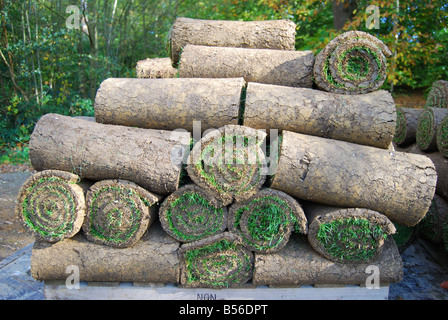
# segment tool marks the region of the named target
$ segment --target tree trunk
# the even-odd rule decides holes
[[[358,6],[357,0],[333,0],[332,10],[333,12],[333,25],[336,30],[340,30],[344,27],[346,22],[351,21],[354,16],[354,12]]]
[[[387,215],[391,220],[407,226],[415,225],[424,217],[429,207],[435,191],[437,179],[437,175],[433,162],[427,157],[420,155],[398,152],[345,142],[284,131],[278,166],[272,181],[271,188],[281,190],[300,199],[316,202],[333,206],[366,208]]]
[[[303,88],[294,88],[254,83],[249,83],[247,88],[243,124],[258,129],[272,129],[285,130],[318,136],[340,140],[387,149],[390,145],[393,139],[395,129],[396,111],[394,100],[388,92],[383,90],[362,95],[344,95],[328,93],[322,91]]]
[[[255,82],[287,86],[312,88],[312,77],[314,56],[312,51],[295,51],[264,49],[201,46],[195,45],[188,45],[183,48],[179,66],[179,76],[182,78],[227,78],[244,77],[246,82]]]
[[[177,132],[143,129],[121,126],[107,125],[55,114],[46,114],[37,123],[30,139],[29,152],[31,163],[36,170],[55,169],[74,172],[82,177],[94,180],[117,179],[130,180],[157,194],[165,195],[175,191],[178,187],[182,161],[190,141],[190,134],[185,132]]]

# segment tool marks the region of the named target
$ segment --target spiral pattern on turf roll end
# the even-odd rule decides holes
[[[46,170],[37,173],[28,178],[22,186],[19,192],[16,209],[16,213],[28,229],[34,232],[37,237],[49,242],[57,242],[75,235],[81,228],[85,214],[85,203],[84,190],[76,183],[80,181],[77,175],[62,171],[56,170]]]
[[[420,149],[426,151],[430,151],[436,147],[436,132],[437,128],[435,128],[435,120],[433,110],[429,108],[423,111],[418,120],[416,135],[416,142]]]
[[[183,186],[166,198],[160,207],[159,214],[159,218],[163,229],[172,237],[181,242],[190,242],[199,240],[218,233],[224,232],[227,224],[227,209],[215,199],[201,188],[192,184]]]
[[[86,195],[86,202],[87,212],[82,229],[88,240],[98,244],[102,244],[114,247],[129,247],[135,244],[147,230],[150,225],[154,220],[155,214],[152,206],[160,199],[157,196],[129,181],[123,180],[102,180],[91,186]]]
[[[228,205],[234,200],[238,201],[249,197],[256,193],[262,186],[266,178],[266,159],[262,147],[266,138],[266,132],[243,126],[233,125],[227,125],[211,132],[207,134],[194,145],[189,157],[187,167],[187,171],[192,180],[201,187],[208,190],[217,196],[224,205]]]
[[[269,189],[263,189],[249,199],[243,202],[233,204],[229,210],[229,221],[228,226],[229,230],[242,237],[244,245],[250,250],[259,253],[271,253],[279,251],[288,243],[291,234],[294,230],[299,233],[306,234],[308,229],[307,222],[303,209],[297,201],[285,193],[277,190]]]
[[[433,83],[430,91],[427,98],[425,106],[427,108],[435,107],[436,108],[448,108],[448,81],[442,80],[438,80]]]
[[[183,245],[180,249],[181,271],[181,285],[188,287],[222,288],[241,287],[252,278],[254,259],[253,253],[246,249],[241,243],[241,239],[237,236],[229,232],[226,232],[198,241]]]
[[[314,78],[317,85],[320,89],[330,92],[345,94],[362,94],[374,91],[380,88],[384,82],[387,76],[387,57],[391,56],[391,52],[383,42],[377,38],[367,33],[360,31],[350,31],[340,35],[329,42],[321,52],[316,57],[314,68]]]
[[[397,108],[397,112],[396,127],[393,139],[393,143],[394,142],[399,145],[403,143],[405,139],[406,136],[407,126],[405,115],[403,111],[399,108]]]

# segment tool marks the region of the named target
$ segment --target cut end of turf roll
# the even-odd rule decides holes
[[[430,91],[427,98],[425,106],[427,108],[448,108],[448,81],[442,80],[438,80],[433,83]]]
[[[46,170],[37,173],[28,178],[22,186],[19,192],[16,209],[16,213],[28,229],[34,232],[37,237],[49,242],[57,242],[75,235],[81,228],[85,214],[85,201],[84,190],[77,184],[80,180],[77,175],[62,171],[56,170]]]
[[[435,144],[436,140],[436,131],[434,114],[432,109],[429,108],[422,112],[419,118],[417,128],[416,136],[416,140],[417,144],[421,150],[426,151],[432,151],[436,146]]]
[[[227,209],[212,196],[199,187],[193,184],[189,184],[183,186],[166,198],[160,207],[159,213],[159,217],[162,227],[170,236],[179,241],[184,242],[189,242],[196,241],[215,234],[224,232],[227,224]]]
[[[405,139],[407,130],[407,127],[405,115],[402,109],[401,108],[397,108],[396,128],[394,133],[393,142],[394,142],[399,145],[403,143]]]
[[[100,244],[108,245],[114,247],[129,247],[135,244],[143,235],[155,219],[154,205],[161,197],[153,194],[133,183],[125,180],[102,180],[91,186],[86,195],[86,202],[87,212],[82,229],[88,240]]]
[[[311,222],[309,226],[308,240],[313,248],[318,252],[327,258],[335,262],[352,263],[364,263],[375,259],[381,251],[388,235],[395,233],[395,225],[385,216],[372,210],[357,208],[350,208],[346,209],[341,209],[321,216]]]
[[[291,233],[295,231],[303,234],[307,234],[307,221],[303,211],[299,203],[293,198],[281,191],[270,189],[264,189],[245,201],[233,204],[229,210],[229,219],[228,226],[229,230],[242,237],[244,245],[250,250],[259,253],[270,253],[275,252],[281,249],[288,243]]]
[[[377,38],[367,33],[360,31],[350,31],[340,35],[329,42],[321,52],[316,57],[314,68],[314,78],[319,89],[331,92],[345,94],[361,94],[371,92],[380,88],[384,82],[387,76],[387,57],[391,56],[391,52],[383,42]]]
[[[181,284],[185,287],[197,287],[218,288],[241,287],[252,278],[254,258],[253,253],[245,248],[241,242],[241,238],[229,232],[226,232],[201,240],[183,245],[180,249],[181,275]]]
[[[444,155],[446,157],[448,157],[448,116],[447,116],[443,118],[443,119],[439,124],[437,128],[437,133],[436,139],[437,143],[437,147],[440,153]]]
[[[246,199],[258,192],[265,181],[267,172],[266,167],[266,157],[262,149],[263,144],[265,143],[266,133],[262,131],[243,126],[235,125],[227,125],[211,132],[207,134],[194,145],[189,157],[187,167],[187,171],[191,179],[198,185],[216,195],[223,205],[228,205],[234,200],[238,201]]]

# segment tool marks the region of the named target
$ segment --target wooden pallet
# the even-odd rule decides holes
[[[173,284],[142,284],[127,282],[118,283],[114,282],[79,282],[79,288],[68,288],[63,281],[54,282],[52,281],[46,281],[44,287],[45,298],[49,300],[67,299],[74,300],[88,300],[92,299],[99,300],[387,300],[389,293],[389,286],[384,286],[377,289],[371,289],[357,285],[337,286],[315,286],[309,285],[296,288],[275,288],[264,286],[247,288],[231,289],[180,288]]]

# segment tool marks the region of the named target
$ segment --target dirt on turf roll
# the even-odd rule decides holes
[[[430,205],[436,188],[437,178],[437,173],[433,162],[426,156],[370,147],[347,142],[283,131],[281,148],[278,165],[270,187],[274,189],[281,190],[299,199],[326,204],[332,206],[365,208],[385,214],[391,220],[407,226],[412,226],[418,223],[425,215]]]
[[[40,281],[55,280],[61,280],[66,281],[70,274],[67,270],[74,270],[69,268],[78,267],[79,281],[110,282],[138,282],[179,284],[179,266],[178,251],[180,243],[167,235],[156,221],[137,243],[131,247],[117,249],[113,247],[95,243],[87,240],[82,232],[69,239],[64,240],[54,244],[50,244],[44,241],[35,241],[31,256],[31,274],[33,278]]]
[[[291,51],[295,50],[295,41],[296,27],[295,23],[289,20],[242,21],[210,20],[206,20],[178,17],[174,22],[170,31],[170,52],[173,64],[177,65],[183,49],[187,44],[210,46],[251,48],[265,49],[289,50]]]
[[[342,95],[304,88],[295,88],[255,83],[249,83],[246,92],[244,119],[243,125],[258,129],[272,129],[285,130],[357,143],[387,149],[391,143],[395,132],[396,110],[394,100],[389,92],[382,90],[361,95]]]
[[[238,124],[239,111],[244,83],[243,78],[221,79],[184,79],[180,78],[168,79],[109,78],[102,82],[95,97],[95,118],[98,123],[121,125],[151,129],[175,130],[182,129],[192,132],[194,121],[200,121],[202,133],[205,129],[217,128],[229,124]]]
[[[312,51],[285,51],[265,49],[257,49],[187,45],[183,50],[179,66],[179,76],[182,78],[232,78],[243,77],[246,82],[254,82],[286,86],[311,88],[313,83],[312,78],[314,55]]]
[[[108,125],[56,114],[46,114],[39,119],[31,136],[29,146],[29,154],[31,162],[35,170],[40,171],[48,169],[54,169],[72,172],[83,178],[94,180],[119,179],[133,181],[149,191],[162,195],[166,195],[173,192],[178,188],[182,164],[188,147],[190,143],[190,133],[186,132],[143,129],[116,125]]]

